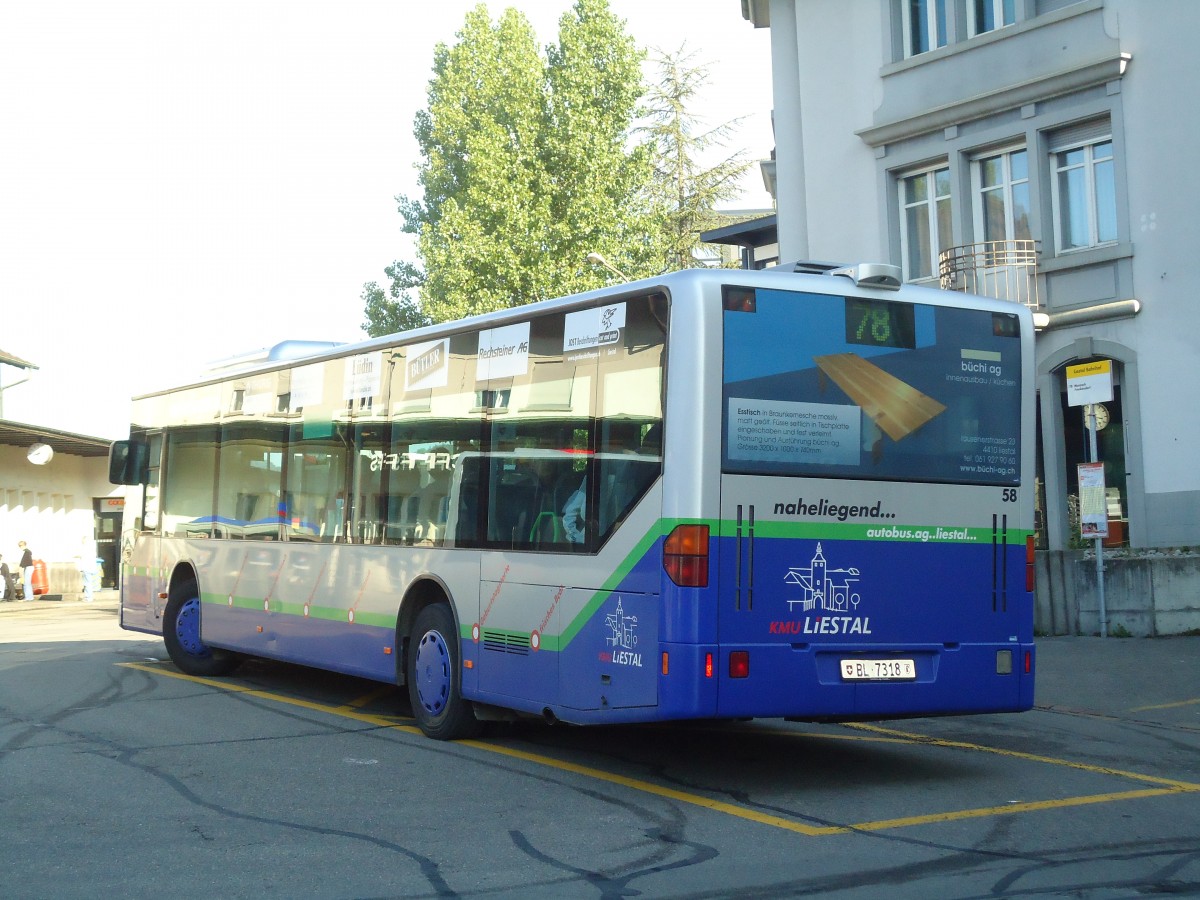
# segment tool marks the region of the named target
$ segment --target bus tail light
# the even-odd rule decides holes
[[[756,289],[738,287],[727,285],[722,287],[723,306],[724,310],[732,312],[745,312],[752,313],[756,312]]]
[[[709,527],[705,525],[678,525],[666,538],[663,549],[663,565],[667,574],[676,585],[687,587],[706,587],[708,583],[708,561]]]
[[[729,659],[729,674],[730,678],[747,678],[749,675],[749,656],[748,651],[731,651]]]
[[[1031,593],[1035,590],[1036,580],[1036,561],[1034,535],[1028,535],[1026,541],[1026,591]]]
[[[704,668],[704,673],[706,678],[713,678],[713,656],[711,652],[707,652],[705,655]]]

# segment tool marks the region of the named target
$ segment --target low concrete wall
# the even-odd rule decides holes
[[[1104,554],[1104,593],[1109,635],[1126,632],[1134,636],[1174,635],[1200,630],[1200,553],[1160,551],[1111,551]],[[1095,557],[1091,551],[1075,550],[1037,553],[1037,591],[1035,605],[1035,628],[1039,634],[1064,635],[1097,635],[1100,629],[1099,598]]]
[[[40,599],[73,600],[81,599],[83,595],[83,577],[77,565],[73,563],[48,562],[47,567],[48,593],[43,595],[38,595]]]

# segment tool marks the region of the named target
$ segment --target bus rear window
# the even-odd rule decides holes
[[[901,301],[757,290],[752,303],[728,304],[724,313],[723,466],[724,472],[1013,485],[1019,482],[1020,443],[1021,345],[1017,315],[976,309],[909,304]]]

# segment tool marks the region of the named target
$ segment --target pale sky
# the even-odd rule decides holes
[[[130,396],[189,380],[207,364],[291,339],[353,341],[363,338],[362,286],[369,281],[388,282],[382,269],[398,258],[416,260],[396,209],[396,194],[416,195],[414,114],[425,106],[435,43],[452,42],[474,0],[423,3],[376,0],[0,0],[0,349],[38,365],[32,379],[3,393],[3,418],[103,437],[127,434]],[[741,18],[739,0],[609,0],[642,47],[674,51],[684,42],[711,75],[701,111],[711,126],[743,116],[728,149],[744,149],[756,161],[771,152],[769,34]],[[570,0],[488,1],[493,18],[510,5],[523,10],[544,45],[557,37],[557,22]],[[744,180],[744,197],[730,208],[769,208],[757,165]],[[18,374],[5,366],[0,375],[8,385]]]

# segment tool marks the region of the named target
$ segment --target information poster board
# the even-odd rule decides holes
[[[1079,490],[1079,501],[1081,538],[1108,538],[1108,522],[1105,483],[1103,463],[1082,463],[1077,466]]]
[[[724,316],[722,471],[739,474],[1007,485],[1020,484],[1021,330],[1015,314],[858,297],[759,289],[752,292],[752,303],[731,304]]]

